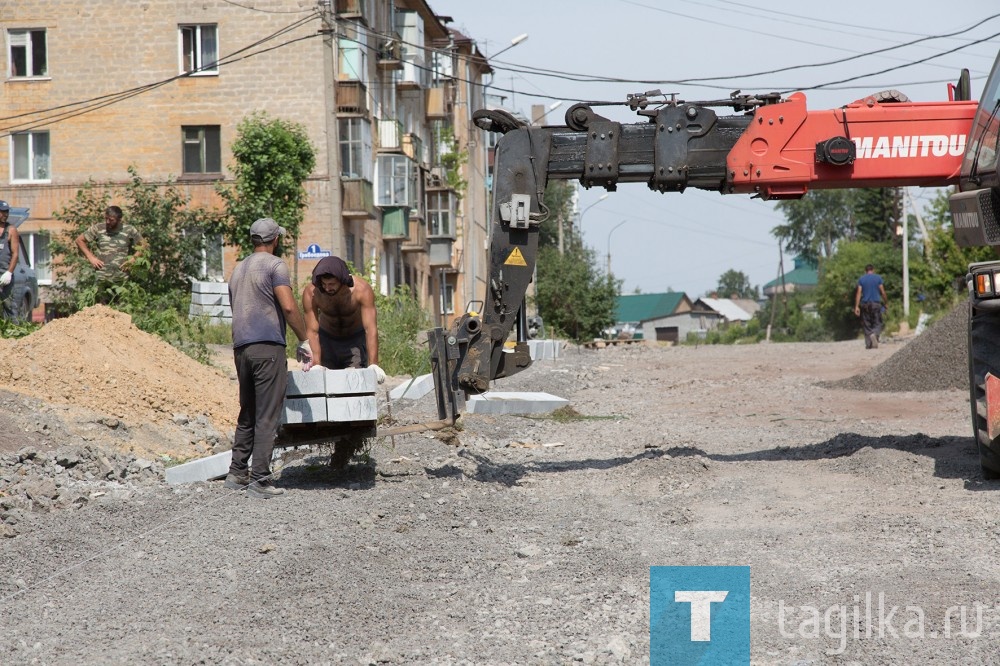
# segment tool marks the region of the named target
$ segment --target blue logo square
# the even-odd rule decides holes
[[[655,566],[650,568],[650,666],[692,666],[696,665],[727,666],[748,666],[750,662],[750,566]]]

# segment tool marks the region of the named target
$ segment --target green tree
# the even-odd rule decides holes
[[[541,224],[539,234],[539,247],[536,274],[535,305],[546,326],[576,340],[584,340],[599,336],[602,330],[614,324],[614,312],[621,281],[602,273],[596,252],[584,246],[579,236],[573,233],[572,214],[573,185],[566,181],[549,181],[543,199],[549,215]],[[564,251],[561,256],[558,249],[558,230],[561,223],[564,231]]]
[[[179,344],[186,331],[191,278],[202,278],[202,259],[207,237],[206,230],[218,228],[218,213],[197,207],[189,207],[189,200],[172,182],[156,185],[145,182],[134,167],[129,167],[130,181],[123,186],[112,183],[99,184],[91,181],[78,191],[74,199],[53,215],[65,224],[64,231],[53,236],[50,242],[51,253],[57,258],[50,298],[58,311],[67,315],[94,304],[97,296],[97,276],[75,244],[76,237],[91,225],[103,222],[105,208],[113,202],[123,207],[125,222],[137,227],[149,246],[134,265],[127,282],[115,287],[111,306],[130,314],[135,325],[145,331],[158,334],[174,344]]]
[[[315,167],[315,152],[303,125],[286,120],[271,118],[264,112],[255,112],[242,120],[237,128],[237,136],[232,145],[234,161],[230,166],[235,178],[235,184],[219,184],[217,191],[225,203],[226,215],[219,228],[229,244],[239,247],[243,257],[253,251],[248,232],[251,223],[262,217],[271,217],[284,227],[292,238],[297,238],[307,203],[307,198],[303,183]]]
[[[716,291],[720,298],[733,298],[752,299],[756,300],[759,296],[759,291],[758,287],[751,285],[749,277],[742,272],[731,268],[720,276],[717,284]]]
[[[852,240],[882,243],[893,243],[896,239],[896,227],[900,223],[902,211],[902,198],[899,188],[870,188],[851,191],[854,202],[854,226]]]
[[[825,262],[823,272],[816,291],[817,308],[824,322],[837,339],[848,339],[856,337],[860,330],[860,322],[853,312],[857,280],[864,272],[865,265],[871,263],[884,280],[888,302],[887,325],[900,321],[903,313],[902,302],[902,251],[888,243],[874,243],[858,241],[841,243],[836,254]],[[918,252],[910,251],[909,256],[909,270],[911,293],[921,293],[934,281],[931,269]]]
[[[837,241],[849,234],[852,228],[854,197],[851,190],[810,190],[802,199],[779,201],[776,207],[786,218],[787,223],[774,228],[771,233],[782,242],[785,248],[790,254],[799,255],[819,265],[821,258],[832,256]]]
[[[601,274],[595,251],[582,245],[579,240],[573,238],[560,256],[557,247],[547,246],[540,250],[537,267],[536,302],[539,313],[548,326],[577,341],[586,340],[600,336],[602,330],[614,324],[614,312],[621,281],[609,276]]]
[[[568,181],[562,180],[553,180],[548,183],[543,195],[543,202],[548,212],[548,217],[541,225],[539,233],[539,248],[551,245],[558,247],[559,230],[561,225],[563,230],[565,247],[567,238],[573,233],[573,197],[575,189],[574,185]]]

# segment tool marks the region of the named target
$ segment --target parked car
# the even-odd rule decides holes
[[[16,307],[17,316],[20,321],[31,321],[33,309],[39,305],[39,293],[38,282],[35,269],[31,267],[23,240],[19,238],[20,245],[17,265],[12,275],[12,297]],[[10,207],[8,222],[18,229],[29,216],[29,208]]]

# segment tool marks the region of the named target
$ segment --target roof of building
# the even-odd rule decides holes
[[[702,303],[712,310],[719,314],[728,321],[749,321],[753,315],[740,307],[730,299],[706,298],[701,298],[696,303]]]
[[[640,294],[622,295],[617,297],[615,311],[615,322],[638,322],[660,317],[669,316],[675,312],[680,304],[687,298],[685,292],[667,292],[656,294]]]
[[[764,285],[763,289],[778,287],[783,283],[787,285],[794,285],[806,287],[815,287],[818,283],[818,271],[814,263],[799,256],[794,258],[794,269],[784,275],[783,281],[780,276]]]

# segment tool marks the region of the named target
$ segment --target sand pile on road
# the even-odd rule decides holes
[[[867,372],[844,380],[823,384],[829,387],[878,392],[930,391],[952,389],[968,390],[967,332],[969,312],[968,301],[963,301],[897,352]]]
[[[167,424],[178,413],[193,418],[203,414],[222,433],[234,429],[238,408],[237,391],[231,380],[213,368],[200,364],[157,337],[137,329],[126,314],[98,304],[69,317],[52,321],[33,334],[16,340],[0,340],[0,387],[51,402],[86,408],[116,417],[130,424]]]

